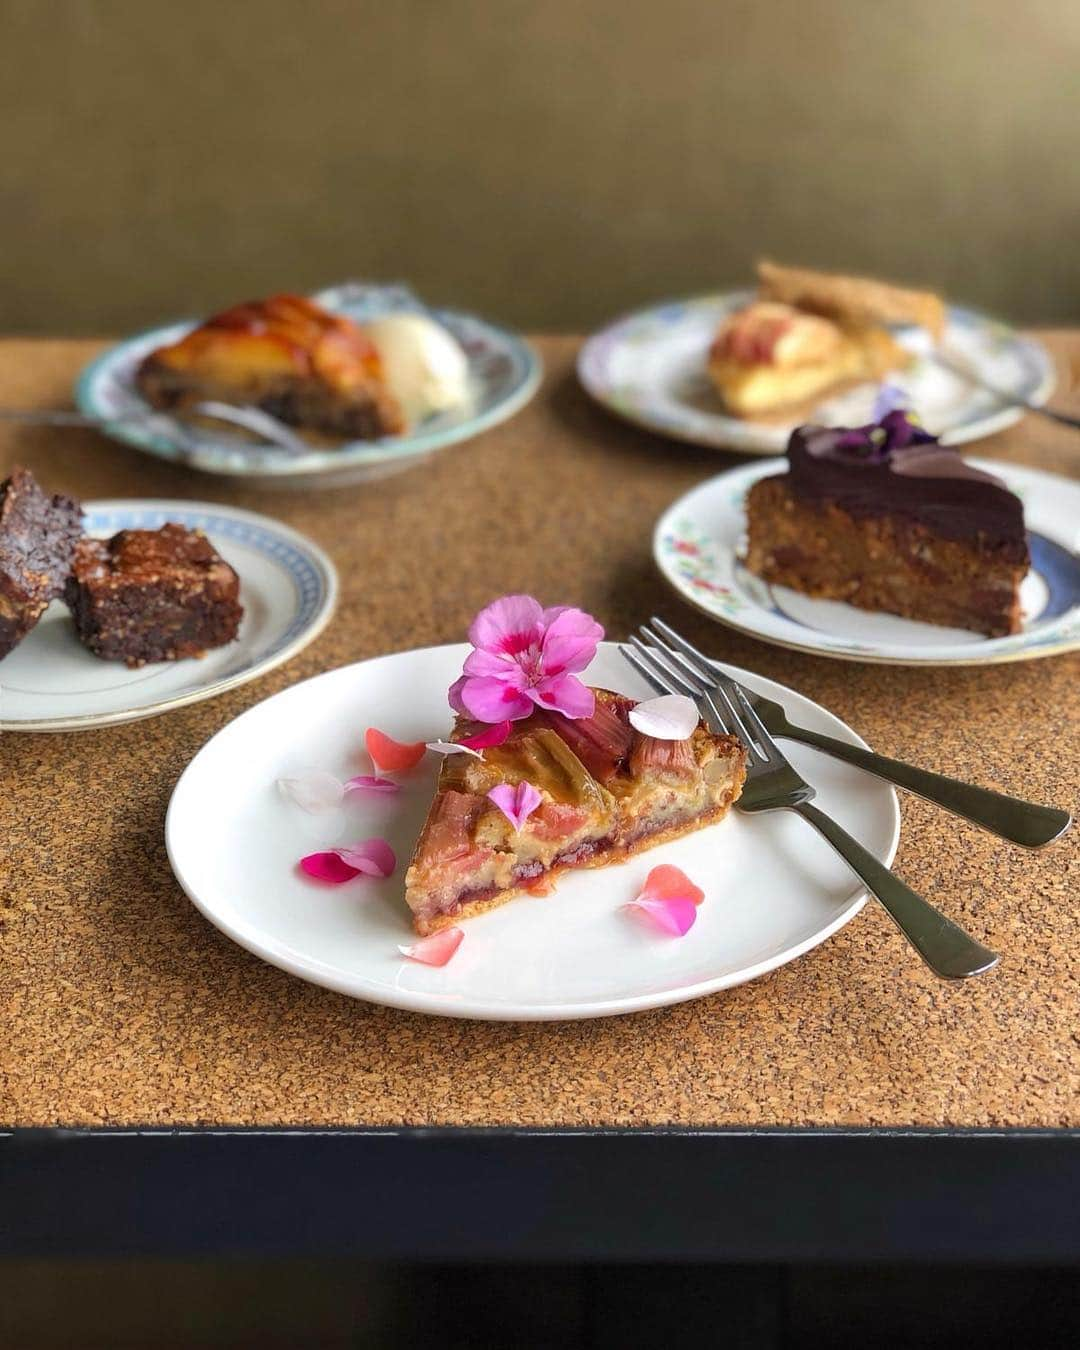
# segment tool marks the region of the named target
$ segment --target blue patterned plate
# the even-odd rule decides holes
[[[433,416],[405,435],[370,441],[356,441],[298,456],[252,445],[225,432],[182,429],[166,414],[150,422],[117,423],[109,432],[116,438],[164,459],[175,460],[202,471],[254,480],[264,486],[320,488],[384,476],[418,464],[427,455],[473,437],[514,415],[532,398],[543,372],[537,355],[525,340],[480,318],[455,311],[436,309],[427,311],[459,340],[469,361],[470,391],[469,405]],[[195,325],[189,320],[139,334],[106,351],[83,370],[76,383],[75,400],[79,410],[90,416],[107,418],[147,412],[148,406],[135,388],[134,373],[140,361],[154,348],[179,339]],[[389,313],[425,310],[407,288],[349,282],[320,292],[312,298],[325,307],[362,323]]]
[[[105,538],[121,529],[156,529],[168,521],[203,530],[240,577],[240,597],[245,611],[237,640],[200,658],[154,664],[134,670],[97,658],[79,643],[66,607],[56,601],[22,643],[0,663],[0,729],[7,731],[67,731],[137,720],[214,696],[253,679],[294,656],[323,630],[333,613],[338,587],[336,570],[328,557],[313,542],[277,521],[242,510],[212,504],[153,500],[116,500],[85,503],[85,525],[89,534]]]
[[[793,423],[744,421],[725,415],[705,371],[707,350],[723,318],[754,296],[744,291],[671,302],[626,316],[590,338],[579,355],[578,374],[586,390],[603,405],[622,416],[669,437],[742,453],[772,455],[784,451]],[[902,391],[925,425],[946,442],[957,444],[984,437],[1016,422],[1023,413],[1014,407],[1003,407],[993,396],[929,359],[929,337],[916,329],[898,331],[897,340],[911,351],[913,360],[907,371],[890,376],[889,383]],[[1041,405],[1055,385],[1052,359],[1040,344],[975,311],[950,306],[942,345],[956,361],[1000,389]],[[833,425],[861,425],[869,421],[878,386],[868,383],[825,401],[797,420]]]
[[[908,665],[976,665],[1033,659],[1080,648],[1080,483],[1017,465],[972,458],[970,463],[1000,477],[1023,501],[1033,563],[1020,591],[1025,620],[1020,634],[992,639],[970,632],[919,623],[834,602],[813,599],[784,587],[771,586],[747,571],[740,560],[745,540],[745,496],[754,481],[785,470],[786,460],[776,459],[744,466],[704,482],[670,507],[658,521],[654,536],[654,557],[664,577],[685,600],[724,624],[779,646],[850,660]]]

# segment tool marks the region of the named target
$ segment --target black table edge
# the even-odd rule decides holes
[[[171,1257],[348,1258],[376,1261],[632,1261],[816,1263],[904,1262],[1069,1265],[1080,1262],[1080,1130],[910,1129],[643,1129],[207,1128],[0,1129],[0,1256],[31,1258]]]

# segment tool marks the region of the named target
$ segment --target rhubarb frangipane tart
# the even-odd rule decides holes
[[[635,700],[597,688],[593,713],[572,719],[542,706],[512,725],[506,739],[477,755],[449,754],[442,765],[435,797],[406,876],[406,897],[416,930],[424,936],[525,893],[544,894],[558,875],[571,868],[601,866],[721,820],[739,795],[745,775],[745,750],[735,738],[710,733],[701,722],[684,740],[659,740],[637,731],[628,720]],[[527,814],[517,822],[487,795],[493,791],[530,793]],[[473,736],[481,724],[460,715],[451,738],[458,743]]]
[[[386,385],[381,358],[374,344],[350,319],[331,313],[302,296],[281,295],[239,305],[212,317],[175,343],[154,350],[143,360],[135,376],[138,389],[153,406],[165,410],[188,407],[205,399],[255,406],[298,428],[338,437],[372,439],[403,432],[406,423],[400,406]]]

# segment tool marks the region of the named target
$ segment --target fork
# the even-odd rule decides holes
[[[782,705],[758,693],[743,689],[770,735],[794,739],[876,775],[1014,843],[1033,849],[1042,848],[1063,834],[1073,822],[1068,811],[1040,805],[926,770],[791,723]],[[650,627],[644,624],[640,630],[646,639],[701,682],[708,683],[716,679],[716,668],[709,658],[659,618],[653,616]]]
[[[191,449],[191,439],[178,412],[163,413],[157,410],[135,410],[113,416],[94,416],[70,410],[32,409],[10,409],[0,409],[0,422],[16,422],[34,425],[85,427],[104,429],[117,425],[162,422],[169,434],[185,442],[185,448]],[[239,406],[208,399],[193,405],[186,413],[222,422],[255,434],[265,443],[295,455],[310,453],[312,447],[288,426],[272,415],[254,406]]]
[[[645,680],[661,692],[691,696],[712,732],[738,736],[748,750],[746,781],[735,808],[743,813],[754,814],[783,809],[793,811],[816,828],[887,911],[903,935],[937,976],[951,980],[980,974],[997,964],[999,956],[973,939],[899,879],[835,821],[813,803],[816,790],[799,775],[782,754],[739,684],[716,669],[708,686],[684,668],[677,670],[658,653],[633,636],[629,645],[621,644],[619,650]]]

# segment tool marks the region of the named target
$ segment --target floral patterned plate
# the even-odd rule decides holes
[[[751,485],[760,478],[786,470],[786,459],[773,459],[732,470],[705,482],[672,505],[658,521],[654,536],[654,557],[664,577],[685,600],[721,622],[760,639],[789,648],[850,660],[909,665],[978,665],[1030,659],[1080,649],[1080,484],[1050,474],[998,461],[970,460],[975,466],[998,475],[1023,500],[1033,564],[1021,588],[1024,628],[1018,635],[989,639],[974,633],[919,623],[830,601],[811,599],[785,587],[769,585],[746,570],[741,561],[745,532],[744,499]]]
[[[580,353],[577,373],[588,393],[612,411],[662,434],[692,443],[770,456],[784,450],[793,424],[748,422],[728,416],[722,410],[705,371],[706,353],[723,317],[752,298],[753,292],[741,291],[667,303],[625,316],[589,339]],[[908,371],[889,378],[926,427],[947,443],[957,444],[984,437],[1016,422],[1022,413],[929,359],[929,338],[919,330],[906,329],[895,336],[915,357]],[[974,311],[950,306],[943,343],[950,356],[991,384],[1034,403],[1044,403],[1055,385],[1051,356],[1039,344]],[[879,385],[867,384],[822,402],[805,421],[854,426],[868,423]]]
[[[407,288],[350,282],[316,293],[314,301],[361,323],[389,313],[427,311],[462,344],[468,359],[471,394],[469,405],[434,415],[406,434],[374,441],[356,441],[294,457],[276,449],[255,446],[225,432],[180,429],[168,415],[112,427],[109,434],[148,453],[209,473],[246,479],[264,487],[311,488],[345,485],[394,473],[416,465],[433,452],[471,438],[516,414],[537,391],[542,371],[539,357],[524,339],[473,315],[447,310],[427,310]],[[134,372],[139,362],[155,347],[177,340],[194,325],[182,322],[139,334],[106,351],[83,370],[76,383],[75,400],[79,410],[93,417],[121,417],[126,413],[145,413],[148,407],[134,386]]]

